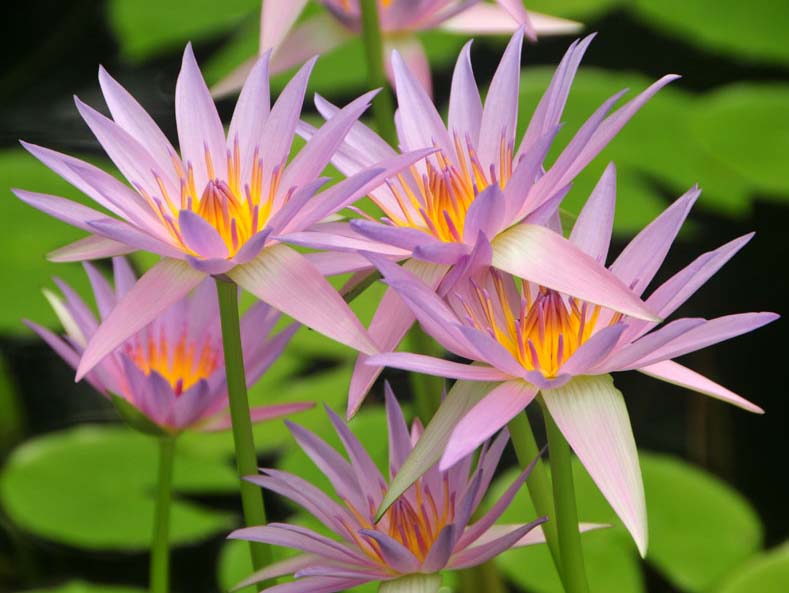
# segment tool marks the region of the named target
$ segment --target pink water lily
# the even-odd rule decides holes
[[[647,545],[647,527],[643,489],[635,444],[624,400],[608,374],[615,371],[637,370],[652,377],[694,390],[759,414],[761,408],[672,359],[758,328],[778,318],[774,313],[745,313],[711,319],[681,318],[658,327],[658,323],[632,317],[491,268],[474,269],[444,298],[410,272],[380,256],[372,256],[388,283],[412,309],[426,331],[451,352],[478,363],[470,365],[409,353],[387,353],[370,357],[369,363],[469,381],[485,381],[462,404],[468,406],[451,421],[442,419],[444,429],[451,430],[441,457],[441,468],[449,468],[462,459],[538,397],[644,553]],[[636,296],[642,295],[653,279],[700,191],[694,187],[637,235],[608,268]],[[645,303],[662,318],[670,316],[751,238],[748,234],[702,255],[653,291]],[[611,164],[605,172],[571,231],[570,240],[592,259],[604,263],[608,254],[615,202],[615,170]],[[516,239],[503,244],[513,259],[529,259],[544,256],[523,250]],[[450,396],[444,406],[461,405]],[[513,232],[530,233],[525,225]],[[560,260],[553,260],[556,267],[566,265]]]
[[[322,274],[350,270],[361,258],[354,254],[312,261],[281,242],[289,233],[305,229],[346,206],[427,152],[399,156],[362,171],[318,194],[327,179],[319,176],[353,123],[369,105],[373,92],[356,99],[322,127],[289,163],[288,159],[313,60],[309,61],[287,85],[273,106],[269,105],[269,55],[257,61],[238,100],[227,135],[191,50],[187,45],[176,88],[175,105],[180,155],[142,107],[102,68],[98,75],[112,120],[77,99],[77,109],[131,187],[89,163],[38,146],[23,144],[31,153],[110,213],[105,213],[59,197],[15,189],[17,197],[47,213],[92,234],[88,238],[55,252],[51,257],[58,261],[93,259],[139,250],[154,252],[164,258],[141,278],[103,323],[84,352],[77,375],[82,377],[122,342],[211,275],[224,275],[270,305],[340,342],[369,353],[376,350],[366,331]]]
[[[444,472],[434,464],[397,501],[379,521],[375,522],[375,512],[387,489],[387,482],[360,442],[339,417],[326,409],[348,456],[348,461],[312,432],[289,422],[289,428],[303,450],[327,477],[341,503],[297,476],[275,469],[262,469],[263,475],[248,478],[251,482],[290,499],[318,519],[334,537],[330,538],[306,528],[277,523],[237,530],[230,537],[295,548],[302,554],[266,568],[244,581],[245,585],[293,573],[297,580],[266,589],[267,593],[335,592],[373,581],[395,581],[411,575],[431,575],[445,569],[462,569],[480,564],[508,549],[544,541],[540,524],[545,521],[544,517],[527,524],[496,525],[496,521],[508,507],[530,472],[530,466],[522,473],[488,511],[472,522],[472,516],[487,492],[502,453],[509,439],[506,430],[485,445],[473,470],[473,456],[468,456]],[[394,395],[387,384],[385,392],[389,435],[389,475],[394,477],[421,435],[422,428],[417,420],[409,430]],[[425,591],[436,591],[441,581],[427,578]]]
[[[498,0],[491,2],[480,0],[379,0],[378,9],[386,57],[396,48],[402,55],[429,94],[432,87],[429,63],[422,44],[417,36],[418,32],[435,29],[466,35],[512,34],[519,26],[523,25],[530,39],[536,40],[537,36],[569,34],[577,32],[581,27],[580,23],[525,10],[522,0]],[[361,28],[360,0],[317,0],[327,9],[294,25],[308,0],[268,0],[263,2],[261,17],[260,52],[273,50],[272,67],[276,73],[299,65],[316,53],[324,54],[359,35]],[[215,87],[214,94],[225,95],[237,90],[251,66],[252,61],[242,66]],[[389,59],[385,63],[390,80],[395,80]]]
[[[120,397],[165,432],[176,433],[186,430],[219,430],[229,428],[228,400],[217,298],[212,282],[204,281],[190,294],[172,305],[147,326],[126,340],[87,375],[84,379],[102,395]],[[91,283],[99,315],[98,320],[89,306],[65,283],[56,279],[63,296],[45,292],[65,330],[63,337],[33,322],[25,321],[56,353],[75,369],[87,345],[102,320],[106,319],[136,282],[136,277],[124,257],[113,259],[114,289],[99,271],[89,264],[83,264]],[[278,333],[271,333],[281,314],[259,301],[242,318],[242,340],[248,385],[255,383],[278,357],[299,325],[293,324]],[[314,404],[305,402],[251,408],[253,421],[269,420],[310,408]]]
[[[654,314],[624,283],[571,242],[549,228],[555,228],[559,204],[575,178],[629,120],[661,88],[676,77],[667,75],[610,115],[610,110],[623,93],[615,94],[589,118],[546,172],[543,163],[557,131],[574,75],[593,37],[574,42],[566,53],[518,145],[516,137],[521,53],[523,29],[514,34],[494,76],[483,106],[470,63],[470,45],[466,45],[458,60],[452,83],[447,126],[404,62],[396,54],[393,58],[399,109],[397,121],[401,150],[434,147],[440,150],[374,190],[370,196],[386,215],[381,221],[370,218],[320,224],[304,232],[291,234],[289,239],[304,246],[354,252],[362,249],[397,259],[412,258],[404,265],[432,288],[447,289],[463,268],[484,257],[497,268],[539,284],[636,317],[654,319]],[[393,158],[397,153],[365,125],[356,122],[332,161],[344,174],[353,176],[376,161]],[[384,297],[368,331],[382,350],[394,350],[415,319],[407,306],[390,290]],[[348,415],[354,415],[380,370],[366,365],[362,354],[355,368],[349,395]],[[336,117],[338,109],[318,97],[317,107],[326,118]],[[303,135],[311,138],[317,131],[302,123]],[[532,253],[533,257],[517,257],[520,252]],[[451,265],[456,273],[446,275]],[[515,241],[518,252],[509,247]]]

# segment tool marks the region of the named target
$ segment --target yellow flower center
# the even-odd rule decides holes
[[[434,155],[436,162],[428,158],[425,172],[420,172],[415,165],[409,168],[408,174],[401,174],[387,184],[398,205],[397,209],[387,208],[386,204],[378,203],[394,226],[417,228],[444,242],[463,242],[463,234],[467,212],[477,195],[489,186],[498,183],[501,188],[505,187],[512,175],[512,145],[501,138],[498,173],[493,166],[486,172],[480,162],[474,149],[468,141],[464,145],[456,133],[454,140],[459,166],[454,165],[441,151]]]
[[[125,352],[139,369],[148,375],[155,371],[168,381],[178,396],[202,379],[208,379],[220,365],[222,354],[219,344],[207,338],[197,341],[189,339],[185,330],[175,342],[168,340],[164,329],[160,328],[159,333],[153,328],[125,343]]]
[[[601,307],[559,293],[518,279],[512,279],[492,269],[487,287],[473,282],[468,295],[456,295],[470,325],[487,333],[508,350],[527,371],[538,371],[547,378],[553,378],[558,374],[562,365],[592,336],[599,321]],[[607,324],[612,325],[621,319],[621,313],[613,313]],[[512,287],[505,284],[513,281]]]

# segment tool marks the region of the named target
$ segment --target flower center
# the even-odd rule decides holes
[[[125,352],[140,370],[149,375],[155,371],[168,381],[178,396],[202,379],[210,377],[219,366],[222,359],[221,344],[209,338],[198,340],[191,340],[186,331],[182,332],[176,341],[168,340],[168,335],[164,327],[152,327],[127,341],[124,347]]]
[[[455,294],[459,308],[469,325],[486,332],[509,351],[522,366],[529,371],[537,371],[547,378],[555,377],[564,363],[592,336],[600,322],[601,307],[563,295],[555,291],[520,280],[512,279],[493,269],[485,287],[474,281],[466,294]],[[607,324],[611,325],[621,320],[621,314],[613,312]]]
[[[151,196],[141,186],[136,185],[138,192],[146,199],[153,210],[170,233],[185,250],[190,251],[184,242],[179,225],[178,218],[180,210],[189,210],[199,215],[217,231],[227,248],[229,256],[233,256],[249,238],[264,228],[274,209],[279,209],[289,198],[291,193],[281,197],[277,203],[277,194],[285,162],[276,166],[267,174],[257,146],[252,156],[252,165],[248,174],[242,180],[242,160],[238,138],[235,138],[233,150],[227,152],[227,180],[221,180],[216,177],[211,154],[206,147],[204,157],[209,179],[201,193],[197,191],[192,164],[187,162],[185,169],[177,155],[172,156],[173,166],[180,185],[180,196],[171,196],[160,177],[155,177],[161,196]]]
[[[499,171],[492,164],[488,173],[484,170],[469,139],[464,144],[455,133],[455,149],[459,163],[458,167],[441,152],[434,154],[435,160],[427,159],[425,171],[421,172],[414,166],[410,167],[408,176],[401,174],[387,183],[396,202],[396,207],[378,202],[387,217],[386,222],[395,226],[415,228],[423,231],[444,242],[463,242],[463,234],[467,212],[477,195],[486,188],[497,183],[503,188],[511,177],[513,146],[502,138],[499,157]]]

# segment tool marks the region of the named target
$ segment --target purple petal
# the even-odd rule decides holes
[[[227,148],[233,151],[237,140],[241,160],[240,179],[248,179],[253,165],[253,156],[256,148],[264,142],[263,129],[270,112],[269,68],[270,57],[270,52],[266,52],[256,60],[244,84],[235,107],[227,135]]]
[[[381,532],[370,529],[361,529],[359,533],[377,544],[380,550],[383,559],[387,566],[398,573],[405,574],[418,572],[420,564],[414,554],[399,542]]]
[[[302,554],[272,564],[254,573],[235,586],[231,591],[235,591],[253,584],[282,576],[293,574],[299,570],[307,567],[321,561],[319,556],[307,554]]]
[[[102,274],[92,264],[84,263],[83,266],[88,276],[99,313],[101,319],[104,319],[111,311],[115,304],[115,295],[113,290]]]
[[[507,533],[497,538],[478,545],[469,547],[453,555],[449,563],[448,567],[454,570],[457,570],[479,565],[491,559],[512,547],[530,531],[547,520],[545,516],[530,523],[516,527]]]
[[[603,266],[607,257],[613,226],[616,192],[616,170],[614,164],[610,162],[585,204],[574,225],[570,238],[573,243]]]
[[[763,414],[763,409],[724,387],[696,372],[670,360],[666,360],[637,369],[641,372],[654,378],[687,388],[731,404],[754,413]]]
[[[472,41],[467,41],[460,53],[453,74],[449,102],[448,129],[450,134],[457,137],[462,141],[468,137],[473,146],[478,146],[480,126],[482,119],[482,104],[471,64],[470,51]]]
[[[480,233],[489,239],[493,238],[510,222],[505,219],[507,211],[505,195],[496,183],[485,189],[475,197],[466,214],[463,233],[465,243],[473,244]]]
[[[13,193],[21,200],[27,204],[51,216],[87,232],[95,232],[88,223],[92,221],[108,219],[115,220],[98,211],[61,197],[18,189],[12,189]]]
[[[644,493],[637,451],[627,410],[621,393],[616,389],[609,375],[578,377],[561,388],[542,391],[542,396],[549,413],[596,484],[633,537],[642,556],[647,552],[647,520]]]
[[[178,218],[178,224],[186,246],[204,259],[215,259],[226,258],[228,254],[227,246],[216,229],[203,218],[190,210],[180,210]]]
[[[451,467],[461,459],[473,452],[477,447],[503,427],[514,417],[525,409],[537,394],[537,388],[521,380],[514,380],[502,383],[491,391],[467,412],[453,430],[441,459],[440,468],[443,471]]]
[[[339,294],[303,256],[285,245],[280,244],[264,249],[257,258],[228,272],[229,276],[242,287],[270,305],[289,315],[301,323],[359,351],[371,354],[377,350],[364,328]]]
[[[493,367],[464,364],[424,355],[401,352],[390,352],[371,356],[367,360],[367,364],[378,366],[385,366],[447,378],[474,381],[507,381],[511,376]]]
[[[175,427],[173,408],[176,402],[176,396],[170,384],[158,373],[154,371],[147,375],[132,362],[130,358],[124,355],[121,359],[126,380],[128,384],[130,402],[154,423],[161,426]]]
[[[69,262],[100,259],[122,255],[135,251],[135,248],[126,245],[100,236],[92,235],[57,249],[47,254],[47,259],[54,262]]]
[[[412,449],[411,445],[409,432],[400,407],[388,381],[386,381],[384,391],[387,417],[389,462],[390,476],[395,475],[406,458]]]
[[[148,251],[164,257],[179,259],[183,258],[183,254],[179,249],[152,236],[122,221],[111,218],[106,217],[88,221],[88,226],[91,232],[99,234],[119,243],[125,244],[137,250]]]
[[[627,327],[624,323],[618,323],[607,327],[597,332],[579,347],[561,367],[561,374],[579,375],[592,368],[602,361],[613,351]]]
[[[298,549],[304,552],[315,554],[335,561],[357,565],[365,565],[370,561],[345,545],[318,534],[308,529],[292,525],[277,523],[271,523],[267,525],[244,528],[233,531],[227,538],[232,539],[239,539]]]
[[[433,573],[442,570],[447,564],[452,553],[454,544],[456,537],[455,533],[457,528],[454,524],[444,526],[435,539],[429,552],[422,564],[421,570],[426,573]]]
[[[185,296],[204,279],[205,275],[195,270],[185,262],[166,258],[151,268],[123,298],[91,339],[84,353],[77,372],[78,381],[106,356],[127,339],[149,323],[168,307]]]

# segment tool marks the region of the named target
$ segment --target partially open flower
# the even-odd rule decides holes
[[[299,445],[331,482],[339,502],[299,477],[274,469],[263,470],[263,475],[247,478],[252,482],[289,498],[318,519],[333,534],[334,540],[306,528],[277,523],[237,530],[231,537],[295,548],[303,554],[266,568],[245,581],[244,585],[288,574],[295,574],[296,581],[267,589],[268,593],[334,592],[372,581],[392,581],[391,591],[401,590],[394,585],[417,582],[426,593],[437,591],[441,581],[434,574],[445,569],[460,569],[478,565],[513,547],[524,546],[544,541],[540,525],[545,517],[526,524],[496,525],[496,521],[507,508],[526,479],[531,467],[525,470],[490,509],[476,520],[471,519],[488,489],[503,450],[509,439],[506,430],[484,446],[475,467],[471,454],[445,472],[434,465],[395,502],[377,524],[374,517],[387,489],[387,482],[361,444],[339,417],[327,410],[350,461],[344,458],[313,433],[294,424],[288,424]],[[416,421],[409,432],[396,398],[386,385],[386,399],[389,434],[390,478],[395,476],[421,434],[421,425]]]
[[[185,430],[218,430],[230,427],[223,351],[216,293],[211,281],[204,281],[188,296],[172,305],[151,323],[123,343],[84,378],[103,396],[119,398],[134,408],[162,431],[175,434]],[[81,355],[99,323],[91,310],[67,284],[55,279],[63,294],[62,298],[49,291],[45,293],[64,327],[65,336],[61,337],[34,322],[25,322],[37,333],[71,366],[76,369]],[[298,326],[294,324],[268,337],[280,316],[278,312],[262,303],[255,303],[242,318],[242,340],[248,384],[254,384],[278,357]],[[114,258],[115,284],[114,290],[96,268],[85,264],[101,319],[105,318],[137,279],[124,258]],[[310,408],[312,403],[292,403],[253,408],[250,413],[254,421],[269,420]]]
[[[453,291],[443,298],[407,270],[379,256],[372,256],[387,282],[413,311],[426,331],[451,352],[478,363],[470,365],[409,353],[397,352],[371,356],[369,363],[477,382],[473,405],[453,426],[443,426],[451,434],[440,464],[446,469],[466,456],[519,413],[538,396],[590,474],[632,534],[643,554],[647,544],[646,510],[637,453],[624,400],[608,373],[633,369],[761,414],[760,407],[672,360],[686,354],[754,330],[778,318],[774,313],[743,313],[711,319],[681,318],[659,327],[659,322],[638,319],[482,265],[458,281]],[[608,269],[639,298],[651,283],[700,191],[693,187],[632,240]],[[664,319],[673,313],[751,238],[749,234],[701,256],[653,291],[644,303]],[[583,209],[569,238],[586,256],[604,264],[607,257],[613,221],[615,193],[615,170],[609,166]],[[545,258],[546,253],[523,250],[516,234],[529,233],[528,224],[513,229],[506,242],[499,244],[512,261]],[[574,262],[554,259],[553,266],[571,268]]]

